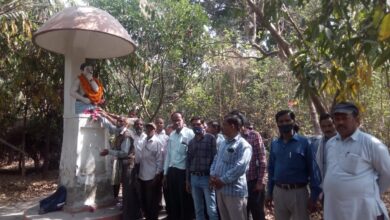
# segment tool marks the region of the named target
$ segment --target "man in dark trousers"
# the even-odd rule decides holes
[[[263,143],[262,138],[258,132],[253,129],[243,126],[241,131],[241,135],[252,147],[252,155],[248,170],[246,174],[247,177],[248,193],[247,214],[251,213],[253,220],[265,220],[264,204],[265,194],[265,180],[266,162],[265,147]],[[246,125],[250,125],[247,122]]]
[[[174,130],[170,136],[168,141],[166,157],[164,163],[164,184],[167,188],[169,193],[168,202],[169,206],[168,213],[168,218],[171,220],[191,220],[194,215],[193,204],[191,196],[186,190],[186,160],[189,141],[194,138],[194,132],[190,129],[184,126],[183,114],[180,112],[175,112],[170,115]]]

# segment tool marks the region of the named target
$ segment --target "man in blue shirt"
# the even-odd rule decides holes
[[[320,172],[316,163],[313,148],[309,143],[307,138],[297,134],[298,128],[295,122],[295,114],[289,110],[282,110],[277,113],[275,117],[279,129],[280,137],[271,143],[268,167],[269,178],[267,188],[266,206],[269,208],[275,207],[275,220],[309,220],[309,210],[313,211],[316,203],[321,190],[319,186],[321,182]],[[309,196],[307,186],[309,182],[311,195]]]
[[[210,168],[210,184],[216,191],[218,209],[219,207],[220,215],[222,220],[247,220],[247,200],[248,192],[246,178],[246,174],[252,154],[251,146],[245,139],[241,137],[240,132],[243,122],[241,118],[236,115],[229,115],[225,117],[223,124],[223,132],[226,138],[220,145],[216,156]]]

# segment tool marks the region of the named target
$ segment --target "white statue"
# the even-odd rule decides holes
[[[70,93],[72,97],[76,98],[75,109],[75,113],[78,114],[82,113],[86,110],[96,109],[97,105],[102,103],[103,99],[103,87],[100,81],[93,77],[93,69],[92,65],[87,63],[82,63],[79,69],[83,71],[75,80],[72,86]]]

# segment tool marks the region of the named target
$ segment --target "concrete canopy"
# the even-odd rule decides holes
[[[130,37],[128,33],[118,21],[108,13],[102,10],[92,7],[70,7],[65,9],[52,17],[34,33],[33,40],[39,46],[50,51],[62,54],[67,54],[71,48],[76,48],[83,51],[85,57],[94,59],[109,58],[124,56],[133,52],[137,47]]]
[[[64,97],[63,134],[60,167],[59,184],[65,186],[67,190],[67,196],[64,211],[73,213],[88,210],[88,207],[101,208],[115,204],[114,195],[107,192],[112,192],[111,179],[112,170],[110,158],[100,156],[101,149],[109,147],[108,129],[104,128],[99,122],[90,121],[90,114],[76,114],[75,109],[76,99],[70,95],[73,82],[77,82],[80,72],[80,64],[86,62],[86,58],[97,59],[118,57],[127,55],[135,51],[136,46],[127,32],[117,20],[105,11],[92,7],[71,7],[65,9],[52,17],[35,32],[32,40],[36,45],[53,52],[64,54],[65,58],[64,87]]]

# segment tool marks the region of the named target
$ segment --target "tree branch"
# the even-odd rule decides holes
[[[5,140],[1,138],[0,137],[0,142],[4,144],[6,146],[10,147],[10,148],[23,154],[23,155],[27,155],[28,154],[24,151],[13,145],[9,143]]]
[[[292,18],[291,14],[289,13],[288,8],[284,5],[286,4],[282,4],[282,10],[286,13],[288,20],[293,26],[293,27],[297,33],[299,38],[307,50],[309,50],[309,46],[306,44],[302,33],[299,29],[296,23]]]
[[[267,57],[275,55],[276,55],[281,51],[274,51],[268,52],[263,49],[260,45],[255,43],[256,42],[251,42],[251,45],[258,50],[263,54],[263,56]]]
[[[261,7],[256,7],[256,6],[251,0],[247,0],[248,3],[251,8],[256,14],[259,17],[258,22],[267,29],[277,42],[280,47],[283,51],[286,56],[288,57],[292,56],[292,52],[290,46],[290,45],[280,34],[277,29],[273,24],[266,20],[262,9],[264,6],[261,1],[260,6]]]

